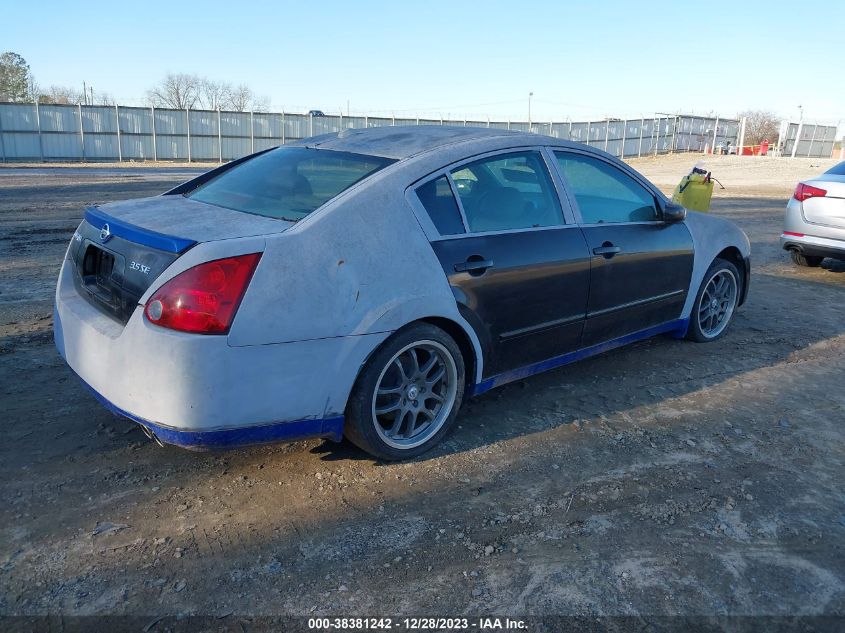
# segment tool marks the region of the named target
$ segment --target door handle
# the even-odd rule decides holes
[[[613,245],[611,242],[604,242],[602,246],[593,248],[592,251],[594,255],[599,255],[603,256],[607,259],[611,258],[622,251],[621,247]]]
[[[479,275],[484,273],[489,268],[493,267],[493,261],[482,258],[479,256],[471,256],[467,261],[454,264],[454,270],[457,272],[468,272],[471,274]]]

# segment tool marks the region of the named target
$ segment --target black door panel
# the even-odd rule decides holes
[[[593,345],[679,318],[687,295],[693,264],[693,245],[691,235],[684,224],[668,224],[661,222],[632,224],[613,224],[585,226],[583,230],[592,256],[592,267],[586,324],[584,331],[583,347]]]
[[[679,318],[686,298],[693,265],[693,245],[691,236],[685,224],[664,223],[655,195],[636,178],[628,167],[601,157],[577,151],[555,151],[558,167],[578,205],[577,213],[592,256],[589,301],[582,346],[586,347],[607,341]]]
[[[586,310],[590,275],[590,255],[582,233],[578,227],[571,226],[533,231],[523,231],[449,239],[433,242],[432,246],[447,276],[455,294],[476,317],[475,322],[483,324],[484,332],[479,332],[479,338],[490,341],[490,357],[485,359],[484,378],[574,350],[579,347]]]

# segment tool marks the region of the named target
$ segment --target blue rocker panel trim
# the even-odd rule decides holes
[[[688,327],[689,319],[679,319],[629,334],[619,338],[585,348],[517,369],[493,376],[478,383],[471,389],[471,395],[478,395],[486,392],[496,387],[581,360],[627,344],[647,339],[660,334],[671,333],[680,337],[684,336]]]
[[[297,420],[245,427],[207,431],[189,431],[177,429],[146,420],[128,412],[115,405],[80,378],[82,382],[102,405],[113,413],[135,422],[151,431],[162,443],[197,449],[229,448],[273,442],[294,441],[315,438],[326,438],[338,442],[342,440],[344,421],[344,416],[339,416],[323,419],[313,419]]]
[[[86,207],[84,217],[88,223],[98,229],[102,229],[104,225],[108,223],[111,234],[126,240],[163,251],[174,253],[181,253],[194,245],[196,241],[174,236],[167,235],[139,227],[106,214],[96,207]]]

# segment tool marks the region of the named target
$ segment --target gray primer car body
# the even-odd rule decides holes
[[[101,206],[100,212],[150,231],[183,235],[198,243],[176,259],[147,290],[124,326],[90,305],[73,287],[70,259],[64,261],[56,294],[55,337],[60,354],[106,406],[152,429],[161,440],[190,447],[217,446],[313,436],[341,439],[346,402],[360,369],[374,350],[399,328],[421,319],[447,319],[464,334],[472,351],[469,391],[484,391],[484,355],[479,337],[462,313],[430,242],[431,223],[408,198],[414,184],[434,172],[477,155],[507,149],[541,147],[586,150],[582,145],[536,135],[483,129],[419,127],[344,132],[303,140],[301,146],[389,157],[398,161],[356,184],[295,224],[199,204],[174,195]],[[227,336],[200,336],[159,328],[146,320],[142,309],[157,287],[202,262],[259,251],[263,254]],[[712,261],[726,249],[733,249],[747,265],[750,249],[746,236],[732,223],[705,214],[689,213],[685,223],[693,239],[695,255],[689,293],[680,318],[668,331],[683,335],[699,285]],[[637,177],[664,205],[667,199],[653,186],[611,155],[588,149]],[[517,372],[495,382],[499,384],[524,375]]]

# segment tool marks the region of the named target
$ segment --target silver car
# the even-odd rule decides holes
[[[783,248],[789,251],[795,264],[802,266],[818,267],[825,257],[845,260],[845,160],[819,176],[805,181],[799,182],[786,208],[784,230],[780,240]]]
[[[89,207],[69,246],[57,287],[54,327],[58,351],[106,407],[138,423],[161,442],[197,449],[316,437],[340,440],[342,436],[382,459],[412,458],[436,444],[454,423],[463,398],[626,344],[666,333],[704,343],[722,337],[748,290],[750,246],[744,232],[723,218],[684,211],[622,161],[588,146],[538,135],[485,128],[417,126],[350,130],[309,139],[233,161],[159,196]]]

